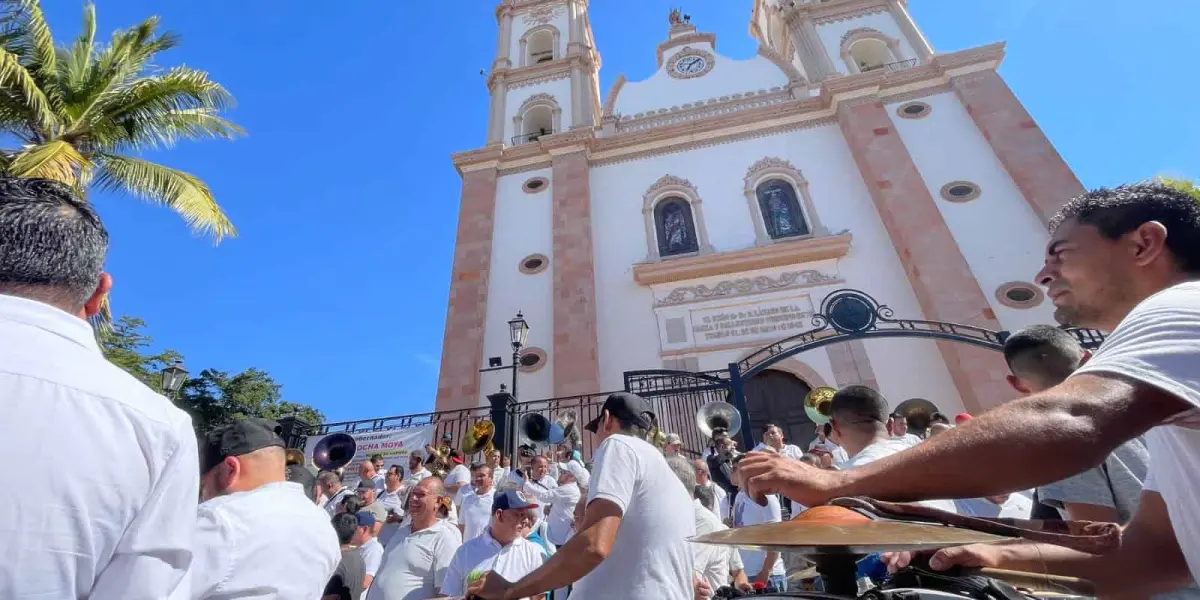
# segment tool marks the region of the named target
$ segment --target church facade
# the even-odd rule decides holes
[[[1052,308],[1032,279],[1042,262],[1047,220],[1083,187],[996,71],[1005,54],[1003,44],[936,53],[908,14],[905,0],[745,0],[759,53],[746,61],[721,56],[716,38],[674,11],[653,54],[659,69],[641,82],[619,76],[610,90],[599,89],[601,55],[590,25],[587,0],[504,0],[497,8],[497,54],[488,79],[490,120],[486,146],[453,155],[463,186],[436,409],[479,407],[511,377],[508,371],[479,373],[492,356],[510,361],[508,322],[520,310],[531,327],[519,377],[521,400],[621,390],[625,371],[648,369],[706,370],[723,368],[776,340],[810,329],[812,316],[828,293],[845,287],[865,291],[904,318],[962,323],[999,331],[1052,321]],[[815,387],[864,383],[878,389],[894,404],[913,397],[930,399],[944,413],[984,410],[1012,397],[1000,354],[964,344],[916,339],[867,339],[825,346],[789,358],[760,375],[762,394],[793,397]]]

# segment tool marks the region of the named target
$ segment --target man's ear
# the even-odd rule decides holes
[[[1019,378],[1014,375],[1010,374],[1006,376],[1006,380],[1014,390],[1024,395],[1028,395],[1032,393],[1031,389]]]
[[[107,273],[102,273],[96,289],[85,303],[81,311],[83,318],[89,318],[99,313],[105,299],[112,289],[113,283],[111,275]]]
[[[1128,238],[1132,243],[1133,258],[1138,266],[1146,266],[1166,254],[1166,243],[1168,232],[1165,226],[1157,221],[1149,221],[1141,225],[1129,234]]]

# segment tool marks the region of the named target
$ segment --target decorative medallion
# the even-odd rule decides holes
[[[672,56],[667,66],[667,72],[671,77],[679,79],[687,79],[700,77],[710,72],[715,65],[715,57],[710,53],[703,50],[690,48],[685,46],[682,50]]]
[[[773,157],[765,157],[752,164],[747,170],[744,180],[745,188],[750,189],[754,178],[764,171],[771,169],[784,169],[794,172],[800,172],[789,160]]]
[[[649,187],[644,195],[646,197],[650,197],[662,189],[672,186],[680,186],[695,191],[695,186],[688,180],[672,175],[665,175]]]
[[[560,16],[563,12],[563,5],[555,5],[549,4],[535,7],[530,9],[524,14],[523,19],[525,24],[531,26],[535,26],[547,24]]]
[[[674,289],[665,297],[655,303],[656,307],[669,306],[713,299],[731,297],[756,293],[775,291],[788,288],[821,285],[841,282],[839,277],[814,270],[803,270],[805,271],[786,272],[775,278],[761,276],[722,281],[711,287],[705,285],[687,286]]]

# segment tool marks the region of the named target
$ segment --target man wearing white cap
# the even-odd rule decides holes
[[[581,463],[573,460],[558,465],[558,486],[549,489],[526,482],[523,492],[529,497],[537,498],[537,503],[551,507],[547,519],[547,541],[557,548],[565,544],[570,537],[575,509],[581,498],[581,486],[586,487],[591,476]]]
[[[671,433],[666,436],[665,443],[663,449],[664,456],[669,457],[676,456],[680,454],[682,447],[682,439],[677,433]]]

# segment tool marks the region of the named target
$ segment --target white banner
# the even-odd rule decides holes
[[[348,433],[356,441],[356,450],[353,459],[344,469],[343,484],[352,488],[356,486],[360,480],[359,471],[359,464],[377,453],[383,456],[385,468],[395,465],[401,465],[408,476],[408,454],[414,450],[423,450],[425,446],[433,443],[434,425],[422,426],[383,431]],[[319,442],[327,436],[309,436],[304,449],[306,464],[312,464],[313,451]]]

